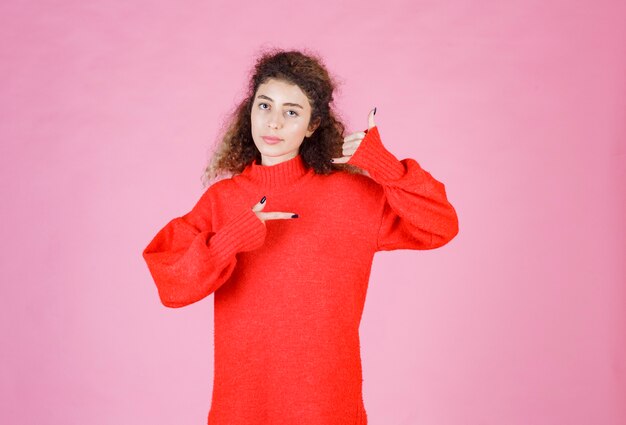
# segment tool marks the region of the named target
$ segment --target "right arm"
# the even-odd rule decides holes
[[[161,302],[168,307],[181,307],[198,301],[214,292],[231,276],[237,261],[236,256],[238,252],[250,251],[260,247],[264,242],[267,228],[251,208],[236,211],[229,221],[217,231],[212,227],[210,201],[207,191],[190,212],[181,217],[175,218],[159,231],[143,252],[143,257],[156,284]]]

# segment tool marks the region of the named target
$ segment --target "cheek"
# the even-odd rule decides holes
[[[290,127],[293,132],[296,133],[300,134],[300,133],[304,134],[307,130],[307,128],[306,123],[302,120],[293,120],[295,121],[291,123]]]
[[[261,122],[260,117],[256,114],[252,113],[251,116],[251,123],[252,131],[257,131],[261,124]]]
[[[301,132],[304,136],[308,130],[308,128],[306,122],[303,122],[301,128]]]

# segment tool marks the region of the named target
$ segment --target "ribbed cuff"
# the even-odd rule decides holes
[[[383,146],[380,136],[377,125],[365,131],[366,135],[355,152],[347,163],[366,170],[374,180],[381,182],[398,180],[406,173],[404,165],[390,152]]]
[[[218,261],[226,263],[232,260],[236,253],[254,250],[262,246],[265,240],[266,232],[266,226],[257,216],[251,208],[247,208],[236,215],[227,223],[213,235],[209,242],[209,246],[213,254]]]

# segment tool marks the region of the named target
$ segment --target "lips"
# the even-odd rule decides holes
[[[266,136],[262,136],[262,137],[266,143],[271,144],[275,144],[281,141],[282,140],[276,137]]]

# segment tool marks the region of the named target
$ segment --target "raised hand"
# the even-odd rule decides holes
[[[259,202],[252,207],[252,209],[260,220],[265,224],[265,220],[278,219],[285,219],[298,218],[298,215],[291,212],[262,212],[265,205],[266,197],[264,196]]]
[[[344,156],[340,158],[332,158],[332,163],[344,163],[348,162],[354,153],[358,148],[361,142],[364,138],[366,134],[365,132],[354,132],[344,138],[343,148],[342,153]],[[368,130],[375,126],[374,117],[376,111],[376,107],[370,111],[368,118]]]

